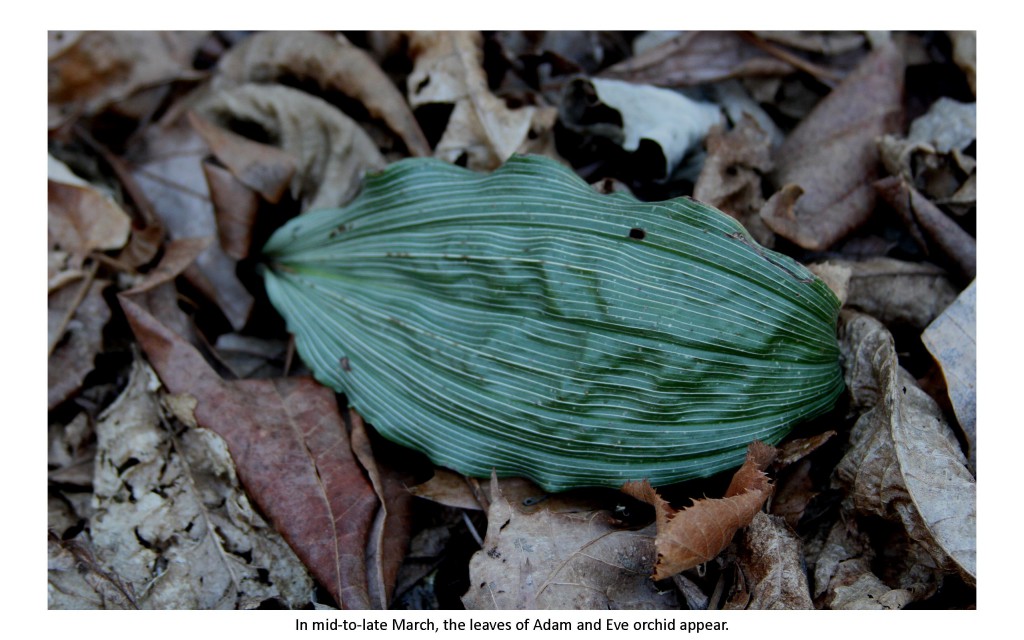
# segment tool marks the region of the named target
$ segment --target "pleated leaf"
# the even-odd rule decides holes
[[[520,156],[487,176],[431,159],[406,159],[367,179],[363,193],[346,208],[309,212],[282,226],[265,245],[267,294],[295,335],[298,352],[321,382],[345,394],[352,406],[389,439],[426,453],[434,462],[472,476],[527,476],[549,490],[591,485],[613,486],[645,478],[657,486],[739,466],[752,439],[776,444],[795,423],[830,410],[843,387],[835,331],[839,303],[828,287],[795,261],[759,246],[736,221],[711,207],[686,198],[647,204],[625,195],[599,195],[567,168],[542,157]]]

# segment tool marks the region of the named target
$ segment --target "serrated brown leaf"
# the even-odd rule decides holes
[[[621,490],[628,495],[654,506],[656,513],[657,536],[656,541],[657,561],[654,567],[653,580],[660,580],[713,559],[727,547],[738,530],[749,525],[772,492],[772,486],[764,471],[776,456],[776,449],[755,440],[749,447],[745,462],[734,475],[723,499],[696,499],[692,506],[678,511],[666,502],[647,481],[626,483]]]
[[[776,233],[807,249],[823,250],[868,220],[874,209],[875,193],[871,185],[877,175],[878,151],[876,139],[883,134],[895,132],[901,125],[904,67],[899,50],[889,42],[875,50],[792,131],[775,153],[776,170],[771,178],[780,191],[769,199],[760,213],[766,224]],[[802,195],[794,201],[794,187],[803,191]]]
[[[360,102],[372,116],[383,120],[403,141],[412,156],[429,156],[431,152],[425,137],[401,93],[371,57],[339,34],[333,36],[316,32],[266,32],[253,35],[230,50],[218,63],[218,80],[239,84],[250,82],[269,83],[288,77],[317,84],[323,90],[340,92]]]
[[[195,418],[199,424],[223,436],[236,463],[238,475],[250,495],[311,571],[343,608],[371,608],[365,553],[378,505],[375,491],[355,459],[333,393],[308,378],[223,381],[196,350],[129,297],[121,295],[121,304],[136,336],[165,386],[174,394],[189,394],[196,399]]]

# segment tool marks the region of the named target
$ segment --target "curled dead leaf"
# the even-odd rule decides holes
[[[246,84],[215,91],[195,107],[199,113],[216,124],[228,126],[233,122],[248,123],[263,130],[270,139],[297,161],[297,170],[291,181],[291,196],[303,202],[305,209],[335,207],[344,204],[359,190],[364,173],[384,167],[385,161],[377,147],[356,122],[322,99],[285,86]]]
[[[404,98],[396,87],[369,54],[351,44],[344,36],[313,32],[275,32],[256,33],[228,51],[218,64],[218,84],[270,83],[289,77],[305,82],[315,82],[322,90],[339,92],[356,100],[374,117],[381,119],[399,136],[413,156],[429,156],[430,149],[426,139]]]
[[[923,551],[938,571],[957,572],[969,583],[974,583],[976,572],[976,488],[957,440],[938,406],[898,364],[892,337],[879,322],[866,315],[843,311],[840,321],[840,344],[846,362],[847,380],[855,405],[865,410],[853,428],[849,450],[836,469],[836,480],[849,491],[854,513],[879,517],[902,525],[912,546]]]
[[[757,511],[749,525],[739,537],[738,567],[744,574],[745,595],[743,608],[755,610],[774,610],[813,609],[807,576],[803,566],[803,552],[800,540],[782,518]]]
[[[512,110],[489,90],[483,66],[483,42],[480,32],[414,32],[409,35],[409,51],[414,60],[414,67],[407,81],[409,102],[414,109],[430,104],[449,104],[453,105],[444,133],[436,146],[434,155],[448,162],[463,164],[472,170],[485,171],[496,168],[529,141],[535,108],[528,106]]]
[[[696,499],[692,506],[679,511],[666,502],[647,481],[626,483],[621,490],[632,497],[652,505],[656,513],[657,538],[655,542],[657,558],[654,568],[653,580],[660,580],[713,559],[727,547],[738,530],[749,525],[753,518],[760,510],[772,492],[772,486],[764,471],[776,456],[776,449],[756,440],[748,448],[746,461],[735,473],[723,499]]]

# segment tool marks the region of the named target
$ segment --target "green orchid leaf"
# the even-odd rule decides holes
[[[612,486],[646,478],[656,486],[738,467],[752,439],[776,444],[796,423],[829,411],[843,388],[835,330],[839,302],[825,284],[792,259],[759,246],[735,220],[707,205],[685,198],[647,204],[627,195],[600,195],[568,169],[547,158],[518,155],[492,174],[479,174],[433,159],[406,159],[369,178],[361,195],[345,208],[304,213],[277,230],[265,247],[267,293],[295,336],[298,352],[320,381],[338,391],[385,437],[425,453],[436,463],[473,476],[527,476],[549,490],[591,485]]]

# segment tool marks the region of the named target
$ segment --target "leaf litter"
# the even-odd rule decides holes
[[[116,188],[91,186],[59,169],[51,177],[48,272],[54,351],[50,359],[49,556],[51,608],[252,607],[271,599],[285,606],[343,607],[886,608],[934,605],[953,584],[973,598],[975,439],[968,410],[976,395],[970,357],[950,350],[971,343],[970,294],[953,301],[974,275],[975,161],[971,93],[952,95],[909,126],[902,124],[903,64],[889,40],[899,44],[909,64],[928,64],[934,51],[916,34],[692,32],[637,38],[620,34],[362,34],[258,34],[239,40],[218,34],[84,34],[51,35],[50,146],[54,156]],[[439,469],[427,484],[428,465],[379,447],[373,430],[291,363],[286,334],[269,317],[252,269],[260,242],[278,223],[307,208],[342,204],[359,190],[363,176],[406,154],[429,155],[487,170],[518,150],[562,158],[597,185],[616,184],[644,198],[696,194],[731,212],[762,240],[816,266],[846,302],[842,327],[848,395],[838,408],[782,442],[775,464],[749,464],[730,490],[727,476],[677,487],[635,489],[656,509],[653,525],[641,504],[620,493],[583,490],[550,495],[517,478],[484,483]],[[664,180],[618,174],[599,148],[566,136],[559,90],[580,75],[689,90],[719,106],[729,119],[706,139],[692,178]],[[974,87],[973,31],[936,36],[948,40],[967,88]],[[133,422],[139,437],[109,438],[128,404],[151,419]],[[728,500],[749,503],[724,519],[699,516]],[[110,137],[110,117],[138,126],[127,138]],[[76,65],[92,74],[76,88],[66,82]],[[100,55],[130,71],[114,82]],[[203,588],[184,588],[205,570],[216,573]],[[193,539],[205,565],[175,545]],[[227,529],[204,537],[200,523],[221,521]],[[282,568],[293,551],[309,573]],[[145,373],[134,341],[157,372]],[[690,530],[716,539],[692,545]],[[226,584],[244,584],[243,595],[229,595]],[[332,595],[311,595],[311,579]]]

